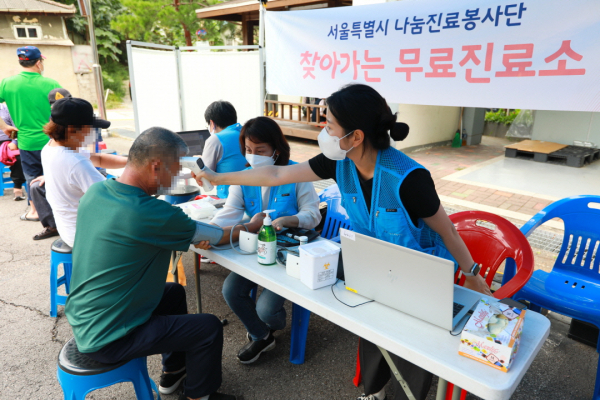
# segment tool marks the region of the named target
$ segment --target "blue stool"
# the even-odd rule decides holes
[[[4,189],[14,188],[14,183],[13,183],[11,178],[9,177],[4,177],[5,172],[6,173],[10,173],[10,171],[9,167],[4,164],[0,163],[0,196],[4,196]]]
[[[65,243],[59,238],[52,243],[51,250],[50,281],[50,317],[57,317],[57,305],[65,305],[67,296],[57,294],[58,288],[59,287],[64,284],[67,295],[70,293],[70,283],[72,268],[72,248]],[[58,267],[61,263],[63,265],[64,275],[58,278]]]
[[[157,395],[157,400],[161,399],[155,383],[150,378],[148,374],[146,356],[129,361],[124,361],[114,364],[105,364],[98,362],[79,352],[74,338],[71,338],[63,347],[59,354],[58,360],[57,377],[63,391],[65,400],[84,400],[89,392],[121,382],[133,382],[137,400],[154,400],[153,389]]]

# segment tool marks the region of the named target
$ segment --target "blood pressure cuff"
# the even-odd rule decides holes
[[[202,241],[208,241],[212,245],[218,244],[223,236],[224,232],[222,228],[217,226],[197,221],[196,221],[196,230],[194,236],[192,240],[192,244],[197,244]]]

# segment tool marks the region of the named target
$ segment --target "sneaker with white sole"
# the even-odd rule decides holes
[[[376,396],[371,394],[372,395],[367,395],[363,393],[362,395],[357,398],[357,400],[379,400]],[[387,398],[387,396],[385,396],[382,400],[386,400]]]
[[[160,379],[159,388],[159,392],[166,395],[170,394],[176,391],[179,386],[180,386],[182,381],[186,378],[186,369],[185,368],[175,373],[162,373]]]
[[[241,363],[245,364],[249,364],[255,362],[259,358],[261,353],[274,349],[276,344],[275,339],[272,333],[270,332],[268,338],[263,340],[252,341],[246,344],[239,352],[237,356]]]

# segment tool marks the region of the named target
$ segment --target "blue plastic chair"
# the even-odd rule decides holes
[[[530,309],[539,312],[541,307],[600,327],[600,196],[583,195],[563,199],[551,204],[537,214],[520,229],[526,237],[540,225],[554,218],[560,218],[564,223],[564,238],[559,254],[551,272],[536,270],[526,285],[513,298],[517,300],[528,300],[531,304]],[[593,399],[600,400],[600,358],[599,360]],[[600,354],[600,338],[597,345],[597,350]]]
[[[339,242],[339,228],[352,229],[350,220],[345,210],[341,205],[341,195],[336,183],[323,190],[319,195],[320,202],[326,202],[328,207],[323,229],[320,235],[324,238]],[[296,304],[292,304],[292,322],[291,337],[290,362],[296,364],[300,364],[304,363],[307,336],[311,312]]]
[[[129,361],[124,361],[114,364],[106,364],[100,363],[79,352],[73,337],[62,348],[58,358],[57,378],[62,388],[65,400],[84,400],[87,394],[92,391],[122,382],[132,382],[136,393],[136,398],[140,400],[154,400],[153,389],[157,395],[157,400],[161,399],[155,383],[148,375],[146,356]]]
[[[59,238],[52,243],[51,250],[50,275],[50,317],[57,317],[57,306],[60,305],[64,306],[66,303],[67,296],[62,295],[58,295],[58,288],[63,285],[65,286],[65,291],[68,295],[70,292],[70,283],[72,268],[72,248],[65,243]],[[64,275],[58,278],[58,268],[61,263],[63,265]]]
[[[4,191],[5,189],[14,188],[14,183],[13,183],[11,178],[9,177],[4,177],[5,172],[6,173],[10,173],[10,171],[9,167],[2,163],[0,163],[0,173],[1,177],[0,182],[0,196],[4,196]]]

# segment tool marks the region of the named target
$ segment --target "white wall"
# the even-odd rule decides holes
[[[403,142],[396,142],[396,148],[400,149],[419,146],[451,140],[456,132],[459,120],[460,107],[428,106],[404,104],[400,104],[398,110],[398,121],[409,124],[410,130],[408,137]]]
[[[554,111],[547,111],[539,110],[535,112],[535,116],[532,134],[532,139],[554,142],[569,145],[573,145],[574,140],[591,142],[598,146],[600,145],[600,113],[580,112]]]

